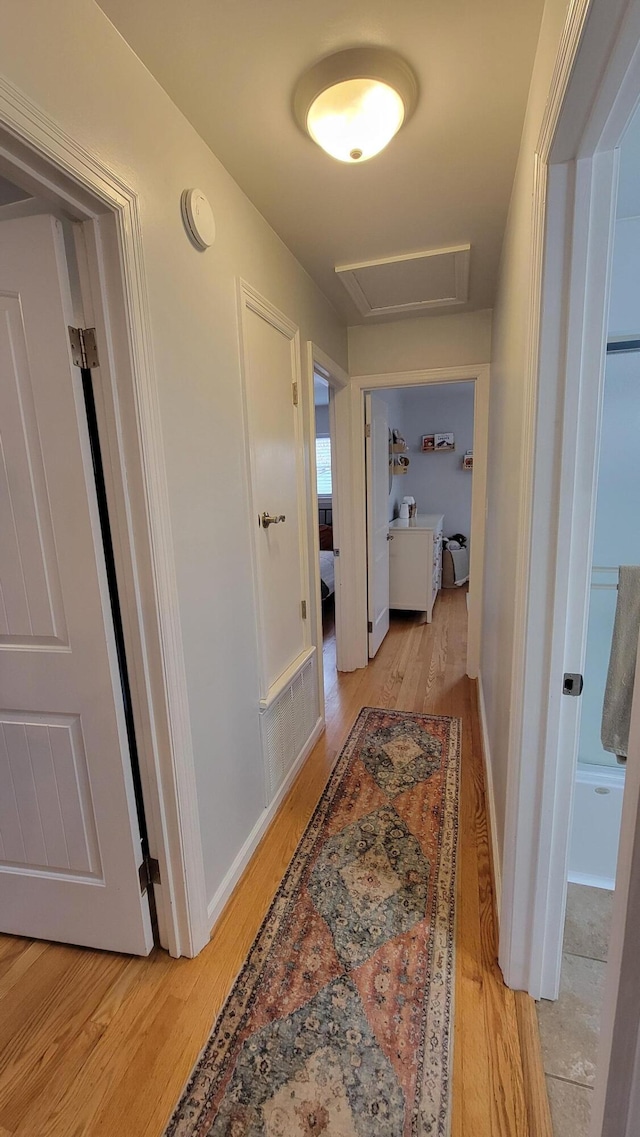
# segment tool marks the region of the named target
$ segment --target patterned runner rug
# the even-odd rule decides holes
[[[365,707],[360,714],[165,1134],[169,1137],[443,1137],[449,1134],[454,977],[455,884],[461,720]]]

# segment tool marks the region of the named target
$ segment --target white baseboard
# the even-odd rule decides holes
[[[499,932],[502,887],[501,874],[501,866],[497,833],[495,797],[485,701],[481,673],[477,678],[478,704],[482,737],[483,760],[485,781],[485,796],[492,853],[495,899],[495,914]]]
[[[324,719],[319,718],[311,735],[270,804],[262,812],[208,905],[207,909],[210,929],[214,927],[240,878],[262,838],[273,820],[278,809],[309,754],[325,729]]]
[[[615,890],[615,879],[608,877],[604,877],[578,872],[569,871],[567,879],[571,883],[593,887],[611,891]]]

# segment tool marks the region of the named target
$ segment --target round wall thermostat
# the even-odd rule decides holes
[[[188,233],[198,247],[204,249],[210,247],[215,239],[215,221],[211,207],[206,197],[202,191],[196,188],[183,190],[181,201],[183,220]]]

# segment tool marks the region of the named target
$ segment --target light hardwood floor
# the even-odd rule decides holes
[[[496,959],[496,928],[475,685],[465,677],[466,606],[464,593],[442,592],[430,626],[414,615],[397,616],[373,664],[359,672],[337,675],[333,639],[325,641],[327,728],[253,859],[205,949],[196,960],[172,960],[159,949],[145,960],[0,936],[0,1137],[159,1137],[234,978],[320,794],[335,757],[362,705],[458,715],[463,721],[452,1137],[546,1137],[550,1130],[533,1002],[504,988]]]

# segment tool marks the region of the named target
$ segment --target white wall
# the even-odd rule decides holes
[[[490,309],[442,316],[432,315],[386,323],[350,327],[348,331],[349,353],[349,370],[351,375],[383,374],[404,371],[447,367],[490,362],[491,352],[492,314]]]
[[[265,805],[258,730],[257,646],[251,574],[248,502],[244,462],[236,289],[238,276],[244,277],[300,326],[303,344],[308,337],[346,368],[346,334],[328,302],[92,0],[68,0],[62,5],[43,0],[4,0],[0,44],[0,71],[139,194],[168,479],[208,897],[212,896]],[[180,194],[187,186],[200,186],[211,201],[218,225],[216,243],[206,254],[195,250],[185,234],[180,215]]]
[[[526,370],[532,241],[532,200],[535,152],[568,5],[567,0],[546,0],[503,248],[499,285],[493,320],[485,574],[481,654],[481,667],[494,789],[499,847],[503,846],[506,793],[509,766],[510,688],[515,626],[515,570],[521,521],[519,507],[523,473],[522,450],[524,410],[523,376]]]
[[[614,250],[612,268],[611,295],[608,331],[609,337],[616,337],[640,334],[640,217],[617,219],[615,227]]]
[[[375,391],[376,396],[380,397],[387,405],[388,424],[390,429],[399,428],[402,417],[402,393],[400,389]],[[405,476],[393,476],[389,498],[389,521],[398,515],[399,507],[404,495],[409,492],[404,488]]]
[[[610,354],[606,363],[594,538],[593,565],[616,569],[620,564],[640,564],[640,476],[638,466],[638,440],[640,436],[640,353]],[[617,595],[615,589],[591,588],[578,759],[584,763],[617,766],[616,757],[601,747],[600,730]],[[617,219],[615,230],[611,296],[608,330],[609,337],[640,336],[640,218]],[[613,573],[593,573],[592,584],[614,584],[617,576]]]
[[[410,466],[407,474],[393,479],[401,484],[400,501],[405,494],[415,497],[419,513],[444,513],[444,535],[460,532],[469,538],[471,523],[472,474],[461,467],[465,450],[473,450],[474,396],[474,384],[462,382],[400,389],[397,393],[400,397],[398,421],[392,424],[399,427],[409,449]],[[454,433],[456,450],[450,453],[422,453],[421,448],[422,435],[445,431]]]
[[[328,404],[315,405],[316,437],[329,436],[330,432],[329,413],[329,408]]]

